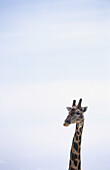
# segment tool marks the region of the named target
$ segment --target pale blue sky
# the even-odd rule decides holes
[[[110,153],[110,147],[108,147],[110,140],[108,133],[110,127],[109,123],[110,117],[109,100],[110,102],[110,92],[109,88],[110,82],[110,1],[86,0],[83,1],[79,0],[60,0],[53,1],[47,0],[43,1],[27,0],[19,0],[15,1],[2,0],[0,3],[0,86],[0,134],[1,138],[0,151],[0,170],[8,170],[66,170],[68,166],[69,152],[71,145],[72,137],[75,126],[64,129],[62,125],[67,113],[66,106],[71,106],[72,100],[75,99],[83,98],[83,105],[89,105],[88,113],[85,116],[85,122],[82,145],[82,168],[85,170],[110,169],[109,161]]]
[[[106,80],[109,78],[109,53],[110,55],[109,46],[110,41],[109,39],[110,35],[109,31],[110,27],[109,19],[110,15],[109,7],[109,3],[105,1],[103,2],[99,1],[84,1],[83,3],[79,1],[58,1],[54,2],[44,1],[37,2],[33,1],[32,2],[20,1],[15,2],[13,1],[9,2],[5,1],[1,4],[2,9],[1,12],[0,34],[0,54],[2,58],[1,61],[0,73],[2,82],[13,82],[11,81],[29,82],[50,81],[74,79],[86,79],[99,80],[97,79]]]

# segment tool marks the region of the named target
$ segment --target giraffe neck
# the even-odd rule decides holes
[[[81,161],[80,156],[81,144],[81,140],[82,132],[84,124],[84,120],[81,122],[76,124],[76,128],[72,144],[70,155],[70,157],[69,170],[81,170]]]

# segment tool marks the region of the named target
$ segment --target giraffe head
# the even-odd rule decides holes
[[[88,107],[81,107],[81,105],[82,99],[80,99],[78,104],[76,107],[76,100],[73,100],[73,102],[72,107],[67,107],[67,109],[69,112],[69,113],[66,119],[65,120],[63,125],[65,126],[69,126],[71,124],[77,123],[81,123],[84,119],[84,112],[86,112],[87,108]]]

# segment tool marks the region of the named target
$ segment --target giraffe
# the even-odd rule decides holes
[[[84,123],[84,117],[83,113],[86,112],[87,108],[88,107],[81,107],[81,105],[82,99],[80,99],[78,104],[76,107],[76,100],[73,100],[73,102],[72,107],[67,107],[67,109],[69,112],[69,113],[66,119],[65,120],[63,125],[66,126],[70,126],[68,125],[76,123],[76,128],[75,133],[74,135],[72,144],[70,154],[69,169],[70,170],[81,170],[81,159],[80,155],[81,149],[81,140],[82,134]]]

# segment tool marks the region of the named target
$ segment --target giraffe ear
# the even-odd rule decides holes
[[[86,112],[88,108],[87,105],[86,107],[82,107],[81,110],[82,112]]]
[[[66,107],[66,108],[69,112],[71,109],[71,107]]]

